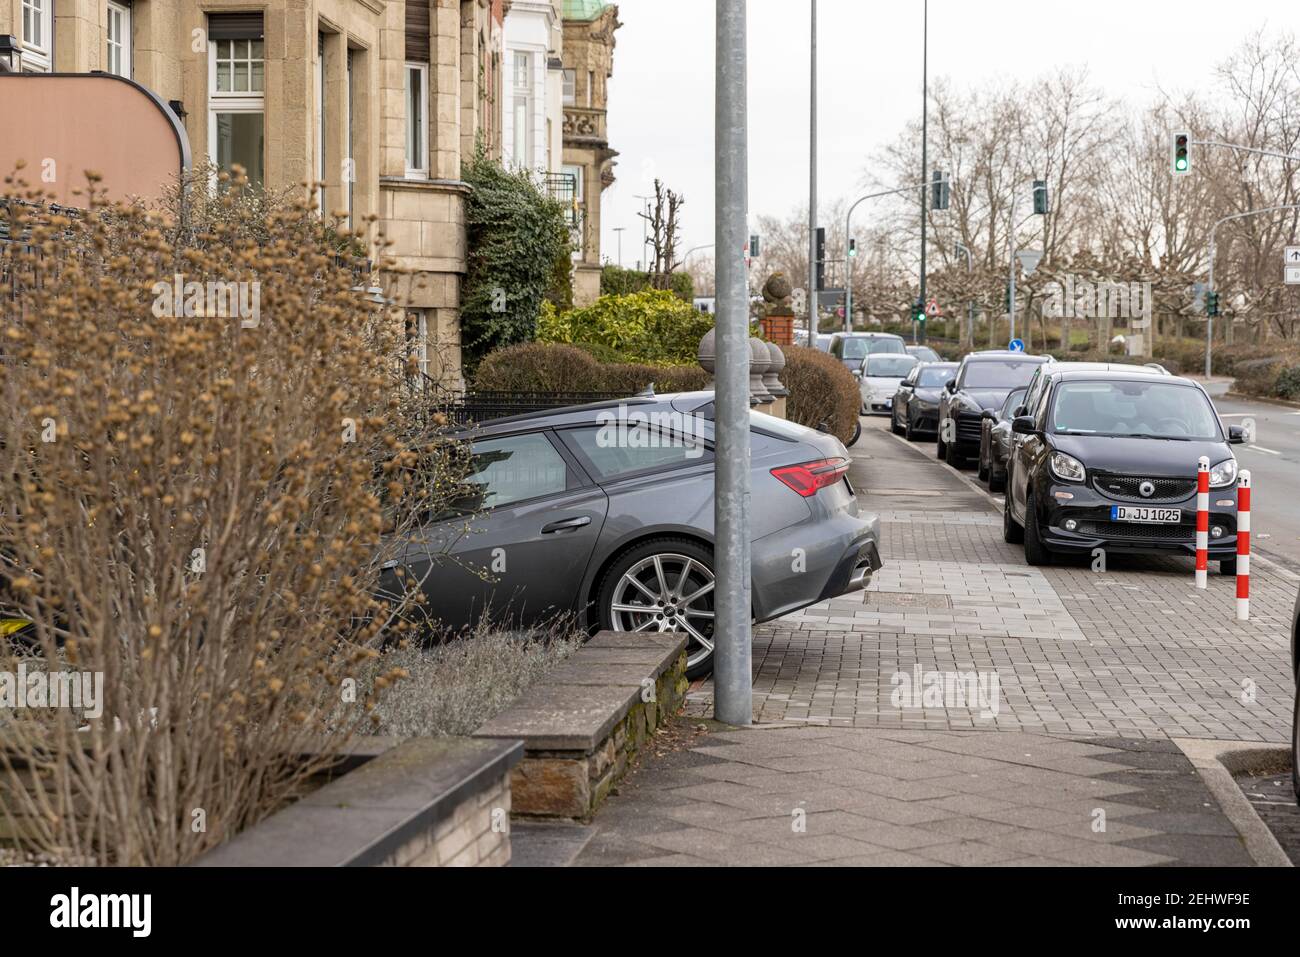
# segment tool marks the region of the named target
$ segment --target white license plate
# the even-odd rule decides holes
[[[1118,521],[1157,524],[1178,524],[1181,520],[1181,510],[1177,508],[1163,508],[1132,506],[1111,506],[1111,521]]]

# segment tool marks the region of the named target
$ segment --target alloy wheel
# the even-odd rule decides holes
[[[609,618],[615,631],[638,632],[684,632],[688,634],[687,667],[692,668],[713,654],[714,600],[714,576],[712,571],[697,559],[681,554],[668,552],[652,555],[637,562],[625,571],[613,589]]]

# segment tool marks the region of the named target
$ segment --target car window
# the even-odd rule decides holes
[[[869,377],[902,377],[912,370],[918,362],[915,358],[904,354],[900,355],[884,353],[869,356],[865,363],[864,370],[865,375]]]
[[[868,345],[867,354],[887,353],[885,354],[906,354],[906,348],[904,344],[901,340],[889,338],[881,338],[865,340]]]
[[[1012,417],[1016,409],[1025,402],[1027,393],[1023,388],[1010,392],[1001,411],[1000,417],[1004,419]]]
[[[1042,428],[1046,418],[1046,410],[1051,394],[1050,383],[1044,375],[1039,394],[1034,398],[1034,407],[1027,407],[1029,415],[1033,416],[1037,427]]]
[[[962,384],[962,389],[977,389],[986,388],[991,389],[1014,388],[1028,385],[1034,373],[1041,363],[1034,361],[1014,359],[996,359],[969,363]]]
[[[955,369],[948,367],[923,367],[917,372],[918,384],[924,388],[940,388],[950,379],[954,377]]]
[[[1138,436],[1162,439],[1214,441],[1221,438],[1216,416],[1210,403],[1198,389],[1178,384],[1158,381],[1148,382],[1124,380],[1063,382],[1057,390],[1050,416],[1049,428],[1051,432],[1119,436]]]
[[[666,429],[655,428],[648,424],[632,423],[568,430],[565,434],[588,461],[599,479],[608,480],[649,470],[696,465],[713,460],[713,455],[701,438],[685,437]]]
[[[482,440],[473,442],[469,469],[455,498],[454,512],[470,513],[562,492],[567,488],[568,470],[564,459],[543,433],[530,434]]]

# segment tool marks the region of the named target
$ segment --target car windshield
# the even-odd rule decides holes
[[[865,375],[869,377],[878,377],[901,378],[907,375],[918,362],[914,357],[906,355],[875,354],[869,357],[865,364]]]
[[[917,385],[923,388],[935,388],[942,387],[954,374],[954,367],[930,367],[919,370]]]
[[[967,367],[962,385],[963,389],[1008,389],[1026,386],[1040,363],[1035,361],[1007,359],[1001,360],[970,362]]]
[[[887,338],[870,339],[862,338],[846,338],[843,342],[843,359],[862,359],[871,354],[880,353],[905,354],[906,350],[903,342],[899,339]]]
[[[1190,386],[1158,381],[1092,381],[1064,382],[1058,388],[1049,419],[1050,430],[1057,433],[1082,434],[1175,440],[1221,440],[1221,435],[1213,408],[1202,392]]]

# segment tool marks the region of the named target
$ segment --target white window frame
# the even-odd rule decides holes
[[[133,67],[132,60],[132,7],[108,0],[105,27],[105,41],[106,53],[104,67],[106,71],[130,79]],[[117,69],[113,69],[111,62],[115,47],[120,61]],[[115,19],[118,21],[120,34],[115,39],[112,27]]]
[[[529,169],[533,167],[536,144],[535,139],[534,113],[538,94],[535,73],[536,53],[530,49],[516,48],[511,50],[511,64],[510,68],[511,86],[510,106],[511,110],[512,151],[511,162],[516,168]],[[519,66],[521,58],[524,65],[524,84],[519,83]],[[519,110],[523,105],[523,121],[520,129]]]
[[[53,0],[20,0],[19,21],[19,28],[23,50],[22,61],[23,72],[50,72],[52,68],[53,52]],[[29,18],[30,10],[32,22],[36,23],[39,31],[41,44],[34,43],[26,35],[25,23]]]
[[[212,164],[217,165],[217,115],[224,113],[255,113],[263,115],[263,127],[265,140],[265,42],[263,39],[263,91],[230,91],[218,92],[216,88],[217,64],[216,47],[218,42],[232,42],[228,41],[209,40],[208,51],[208,154]],[[262,157],[263,172],[265,176],[266,158],[265,153]]]
[[[406,177],[410,179],[427,179],[429,171],[429,64],[420,62],[406,62],[404,74],[404,109],[407,113],[405,125]],[[413,75],[418,77],[420,116],[416,118],[409,115],[411,80]],[[416,136],[415,151],[417,163],[412,165],[411,146],[412,122],[419,122],[414,131]]]
[[[564,106],[576,106],[576,85],[577,73],[576,69],[565,68],[562,72],[563,82],[562,91],[562,102]]]

